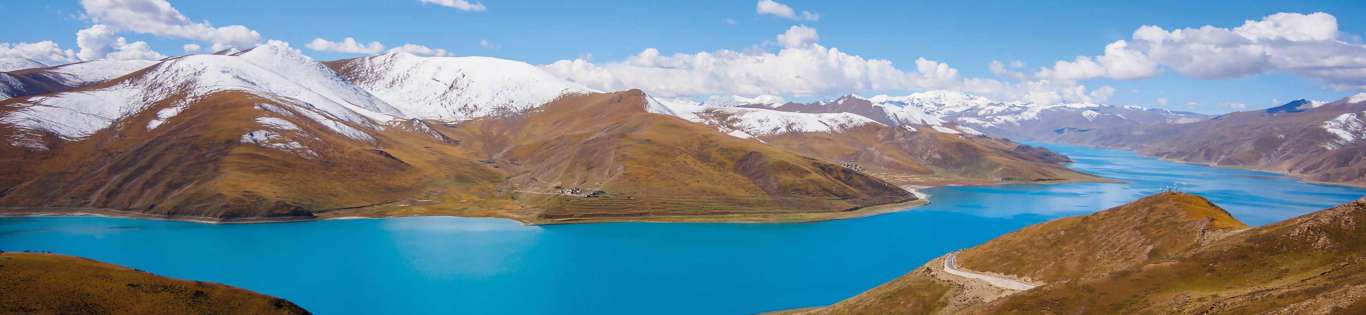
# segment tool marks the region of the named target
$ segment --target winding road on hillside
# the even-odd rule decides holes
[[[993,286],[1005,289],[1019,291],[1028,290],[1037,287],[1037,285],[1014,279],[998,276],[974,272],[957,268],[956,263],[956,258],[957,250],[947,255],[944,260],[943,270],[950,274],[966,278],[983,281]]]

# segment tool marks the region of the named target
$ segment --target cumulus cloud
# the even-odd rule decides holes
[[[1041,69],[1035,75],[1054,80],[1082,80],[1095,78],[1138,79],[1155,76],[1159,65],[1186,76],[1202,79],[1224,79],[1244,77],[1275,71],[1284,71],[1320,81],[1339,89],[1366,89],[1366,47],[1355,36],[1339,32],[1336,18],[1330,14],[1319,12],[1310,14],[1292,13],[1276,13],[1257,20],[1247,20],[1239,27],[1225,28],[1208,25],[1196,28],[1165,29],[1159,26],[1145,25],[1135,30],[1130,41],[1117,41],[1107,45],[1104,55],[1095,57],[1081,56],[1069,61],[1059,61],[1053,67]]]
[[[793,26],[775,38],[782,46],[776,51],[753,48],[744,51],[726,50],[708,52],[665,54],[654,48],[648,48],[621,61],[598,63],[588,57],[557,61],[543,67],[555,75],[602,90],[642,89],[655,96],[703,98],[736,95],[778,95],[802,97],[815,96],[820,97],[853,93],[898,93],[930,89],[947,89],[965,91],[1002,99],[1046,103],[1099,101],[1114,94],[1113,87],[1093,92],[1074,82],[1038,81],[1011,83],[988,79],[960,77],[958,70],[945,63],[919,57],[910,68],[898,68],[889,60],[866,58],[821,45],[815,29],[804,26]]]
[[[185,52],[189,54],[199,53],[202,49],[201,45],[195,44],[186,44],[182,46],[182,47]]]
[[[340,41],[331,41],[321,38],[316,38],[304,46],[315,51],[343,53],[360,54],[374,54],[384,50],[384,46],[381,42],[374,41],[367,43],[361,43],[351,37],[347,37]]]
[[[1018,68],[1023,67],[1023,62],[1017,60],[1012,62],[1009,69],[1006,65],[998,60],[993,60],[989,65],[989,70],[995,75],[1017,80],[1024,80],[1028,77],[1024,73],[1010,69],[1013,68]]]
[[[116,32],[113,28],[103,24],[96,24],[77,32],[77,45],[80,49],[78,57],[83,60],[106,59],[141,59],[152,60],[165,58],[165,56],[151,49],[150,45],[143,41],[130,42]]]
[[[432,48],[426,46],[414,44],[406,44],[389,49],[387,53],[401,52],[408,53],[420,56],[450,56],[454,55],[444,49]]]
[[[1160,106],[1164,106],[1168,104],[1169,103],[1168,99],[1159,97],[1154,102]]]
[[[76,53],[69,49],[62,49],[57,43],[50,41],[40,41],[42,42],[22,43],[6,43],[0,42],[0,58],[6,58],[25,59],[45,65],[55,65],[68,63],[77,61]]]
[[[85,13],[85,17],[100,25],[104,25],[114,32],[121,32],[125,31],[172,38],[195,40],[211,43],[214,50],[232,48],[247,49],[263,42],[260,33],[241,25],[233,25],[217,27],[206,21],[196,22],[183,15],[166,0],[81,0]],[[101,49],[92,47],[96,51]]]
[[[813,28],[802,25],[793,26],[783,33],[777,36],[777,40],[784,48],[798,48],[808,46],[817,43],[819,40],[819,36],[816,30]]]
[[[428,4],[433,4],[446,7],[453,8],[463,11],[478,12],[485,11],[486,7],[480,2],[472,2],[465,0],[420,0],[421,3]]]
[[[918,61],[917,68],[930,73],[905,72],[894,67],[890,61],[866,58],[845,53],[838,49],[824,47],[814,41],[818,38],[813,29],[802,26],[794,26],[777,38],[785,47],[777,52],[753,50],[743,52],[730,50],[684,54],[665,55],[655,48],[648,48],[624,61],[600,64],[596,64],[586,58],[558,61],[546,66],[547,70],[560,76],[597,88],[609,90],[640,88],[662,97],[725,95],[762,95],[767,94],[805,96],[844,93],[856,90],[894,90],[940,79],[945,75],[956,75],[955,71],[942,64],[927,60]]]
[[[819,14],[808,11],[802,11],[799,13],[791,7],[773,0],[758,0],[756,7],[756,13],[760,15],[770,15],[795,20],[799,20],[814,21],[819,20]]]
[[[1142,52],[1131,48],[1127,41],[1119,40],[1106,45],[1104,54],[1096,57],[1080,56],[1071,61],[1059,61],[1051,68],[1045,68],[1036,73],[1037,77],[1053,80],[1081,80],[1097,78],[1107,78],[1123,80],[1149,78],[1158,74],[1158,65]]]

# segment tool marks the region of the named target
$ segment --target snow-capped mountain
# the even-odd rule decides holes
[[[402,115],[399,111],[365,91],[343,80],[320,63],[314,61],[284,43],[273,42],[235,55],[191,55],[160,62],[140,74],[91,88],[33,97],[16,103],[19,108],[0,117],[0,122],[31,131],[39,130],[51,132],[65,139],[79,139],[110,126],[117,120],[156,107],[156,117],[147,124],[147,129],[154,129],[206,96],[223,91],[241,91],[273,102],[262,107],[285,106],[340,133],[362,140],[368,137],[346,124],[379,126]]]
[[[912,130],[927,128],[950,134],[981,135],[979,131],[969,127],[946,122],[938,117],[926,113],[918,107],[877,104],[856,96],[845,96],[833,101],[823,101],[815,103],[788,103],[782,104],[742,102],[761,98],[744,98],[738,97],[717,103],[703,103],[685,99],[657,99],[662,109],[657,113],[673,115],[692,121],[715,126],[724,131],[740,137],[768,136],[789,133],[814,132],[838,132],[846,129],[873,124],[884,126],[906,126]],[[712,98],[707,101],[711,102],[719,98]]]
[[[22,69],[0,73],[0,100],[13,97],[44,94],[63,91],[109,80],[125,75],[157,63],[156,61],[140,60],[115,60],[101,59],[50,67],[44,66]]]
[[[936,90],[901,96],[880,95],[866,98],[854,95],[844,96],[833,100],[808,103],[788,103],[771,108],[782,111],[809,113],[851,113],[861,115],[887,125],[926,125],[974,134],[983,133],[1003,137],[1036,140],[1051,140],[1055,131],[1065,129],[1122,128],[1138,128],[1155,125],[1188,123],[1208,119],[1204,115],[1159,109],[1150,109],[1134,106],[1118,106],[1095,104],[1039,104],[1015,102],[999,102],[983,97],[961,92]]]
[[[565,94],[589,93],[594,91],[579,84],[567,81],[554,76],[539,67],[522,62],[488,57],[422,57],[406,53],[396,52],[383,55],[331,62],[327,64],[349,80],[399,109],[406,117],[450,121],[459,121],[499,114],[519,112],[542,105]]]
[[[33,68],[47,67],[48,65],[32,59],[16,57],[0,57],[0,72],[5,72]]]
[[[816,132],[837,132],[852,128],[868,125],[884,125],[867,117],[850,113],[807,113],[787,112],[764,108],[742,107],[710,106],[684,99],[653,99],[647,110],[651,112],[675,116],[691,121],[713,126],[722,132],[740,138],[750,138],[791,133]]]

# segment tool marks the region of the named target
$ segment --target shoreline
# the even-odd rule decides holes
[[[527,220],[517,218],[494,216],[424,215],[374,216],[298,217],[223,219],[193,216],[176,216],[160,215],[110,209],[90,208],[83,208],[76,210],[62,210],[34,208],[0,213],[0,218],[43,217],[97,217],[173,221],[203,224],[258,224],[307,222],[333,220],[377,219],[417,217],[488,218],[494,218],[514,221],[528,226],[570,224],[642,222],[663,223],[713,223],[760,224],[800,223],[859,218],[909,210],[929,203],[928,199],[917,199],[910,201],[869,206],[852,210],[832,212],[802,212],[759,214],[735,214],[629,217],[600,217],[548,220]]]
[[[785,224],[854,219],[911,210],[931,203],[929,194],[923,193],[924,189],[943,187],[970,186],[1041,185],[1080,183],[1122,183],[1122,181],[1093,175],[1093,178],[1043,181],[947,181],[931,183],[910,183],[897,186],[914,194],[918,199],[909,201],[867,206],[850,210],[826,212],[794,212],[744,213],[688,215],[624,216],[615,217],[607,216],[553,219],[534,219],[508,216],[439,214],[433,215],[359,215],[291,217],[243,218],[228,219],[194,216],[174,216],[101,208],[75,208],[1,207],[12,211],[0,211],[0,218],[13,217],[34,217],[57,216],[75,217],[88,216],[173,221],[207,224],[256,224],[289,223],[336,220],[373,219],[419,217],[488,218],[504,219],[530,226],[547,225],[611,223],[717,223],[740,224]]]
[[[1279,175],[1295,179],[1301,182],[1311,184],[1329,186],[1336,186],[1352,188],[1366,188],[1366,183],[1334,182],[1313,180],[1306,178],[1307,175],[1293,173],[1286,171],[1258,168],[1251,166],[1221,165],[1210,162],[1189,161],[1165,157],[1143,152],[1139,149],[1126,147],[1075,143],[1067,143],[1040,141],[1035,141],[1037,143],[1072,146],[1094,149],[1114,150],[1132,153],[1147,158],[1174,163],[1201,166],[1215,168],[1233,169],[1240,170],[1262,172]]]
[[[627,217],[610,217],[606,216],[541,220],[533,221],[532,225],[588,224],[601,223],[715,223],[742,224],[770,224],[803,223],[840,220],[860,218],[898,212],[907,211],[931,203],[926,199],[917,199],[909,201],[863,207],[851,210],[830,212],[801,212],[749,214],[683,215],[668,216],[670,215],[641,217],[637,216]]]

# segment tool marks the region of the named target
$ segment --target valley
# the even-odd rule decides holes
[[[86,257],[177,278],[217,282],[284,298],[316,313],[401,311],[419,313],[479,312],[532,313],[591,307],[601,312],[626,313],[648,308],[667,314],[752,313],[834,304],[924,266],[943,269],[943,261],[934,258],[983,243],[1034,224],[1120,206],[1178,184],[1182,191],[1205,197],[1248,226],[1263,226],[1360,198],[1366,191],[1353,187],[1316,185],[1269,173],[1167,162],[1128,152],[1062,145],[1043,145],[1074,160],[1072,168],[1121,182],[948,186],[920,189],[932,202],[908,210],[852,219],[790,224],[635,223],[526,225],[505,219],[432,216],[368,218],[336,218],[276,224],[206,224],[190,222],[87,216],[40,216],[0,218],[0,250],[36,250]],[[957,270],[999,275],[1007,271],[978,266],[967,253],[958,254]],[[320,244],[346,244],[344,249]],[[421,303],[435,299],[451,303]]]

